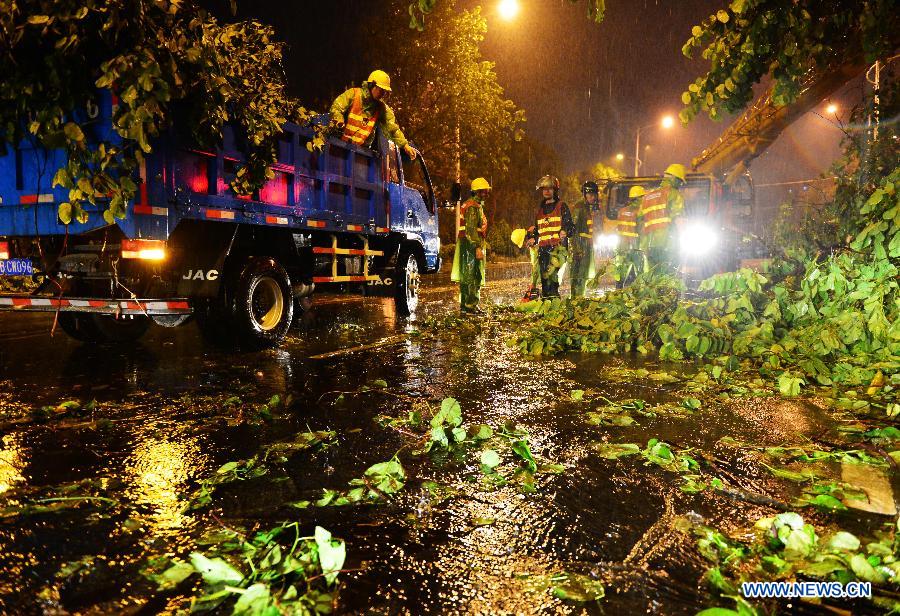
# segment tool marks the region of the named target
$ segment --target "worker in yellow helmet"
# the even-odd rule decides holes
[[[645,252],[649,266],[658,270],[673,271],[678,263],[674,251],[675,242],[673,222],[677,224],[683,213],[684,207],[684,199],[679,190],[686,182],[686,169],[683,165],[675,163],[668,166],[659,187],[646,193],[643,198],[639,215],[641,227],[641,249]]]
[[[629,189],[627,205],[618,209],[610,207],[609,215],[617,221],[617,232],[619,239],[615,259],[615,270],[616,288],[622,288],[628,285],[635,277],[643,271],[643,254],[639,249],[639,240],[640,236],[637,218],[646,191],[642,186],[636,185]]]
[[[471,313],[484,314],[479,305],[481,288],[485,282],[485,274],[487,218],[484,212],[484,201],[492,189],[486,178],[480,177],[471,182],[471,196],[462,206],[460,212],[460,221],[451,279],[460,283],[460,309],[462,313]]]
[[[336,98],[330,107],[331,125],[334,129],[341,131],[341,138],[345,141],[360,146],[371,146],[374,139],[376,125],[380,127],[385,137],[391,140],[412,159],[416,159],[416,151],[410,145],[397,123],[393,110],[384,102],[391,89],[390,76],[382,70],[374,70],[362,86],[349,89]]]

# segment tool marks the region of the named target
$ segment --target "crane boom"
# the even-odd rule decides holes
[[[866,65],[861,62],[849,62],[825,72],[810,71],[804,80],[800,94],[793,104],[778,106],[772,100],[772,86],[761,96],[709,147],[691,161],[695,171],[722,177],[727,175],[726,182],[745,172],[748,164],[767,149],[790,124],[866,69]]]

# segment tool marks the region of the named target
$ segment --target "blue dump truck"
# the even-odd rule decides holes
[[[128,203],[126,219],[109,226],[100,214],[106,205],[86,206],[90,216],[86,223],[63,224],[58,215],[59,204],[68,201],[68,189],[50,186],[56,170],[66,163],[64,152],[23,143],[0,156],[0,275],[31,275],[35,284],[29,294],[0,294],[0,310],[55,312],[61,329],[84,342],[118,342],[138,339],[152,323],[172,328],[195,319],[208,340],[260,349],[281,343],[296,313],[316,288],[341,286],[373,295],[393,295],[399,314],[415,312],[420,275],[440,270],[437,201],[423,157],[411,160],[382,135],[376,149],[360,148],[332,138],[318,154],[307,150],[314,133],[310,128],[287,124],[278,140],[274,177],[251,196],[239,196],[228,188],[243,160],[239,135],[227,127],[220,149],[198,149],[172,131],[156,140],[135,178],[138,188],[134,203]],[[118,141],[110,125],[117,99],[107,92],[74,114],[91,143]]]

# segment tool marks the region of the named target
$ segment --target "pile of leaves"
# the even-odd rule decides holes
[[[198,488],[188,499],[185,511],[204,509],[212,504],[215,491],[219,486],[239,481],[252,480],[267,474],[271,463],[286,462],[290,457],[299,452],[318,449],[328,446],[335,439],[335,431],[313,431],[298,433],[291,440],[274,443],[266,447],[262,455],[256,455],[246,460],[231,461],[220,466],[212,476],[200,480]]]
[[[900,563],[898,559],[895,527],[875,532],[875,536],[865,541],[851,533],[841,530],[823,536],[796,512],[786,512],[775,516],[757,520],[749,541],[737,541],[715,529],[700,525],[695,525],[683,518],[676,524],[681,530],[694,535],[700,554],[714,565],[706,573],[704,579],[715,594],[736,600],[739,605],[748,606],[739,595],[740,584],[748,581],[791,580],[818,579],[846,583],[854,581],[872,582],[875,604],[897,609],[898,605],[889,595],[878,596],[878,588],[886,589],[900,582]]]
[[[190,607],[191,613],[215,610],[230,603],[232,614],[265,616],[283,614],[331,614],[335,603],[334,586],[345,561],[346,551],[343,540],[333,539],[330,532],[317,526],[312,537],[301,536],[298,523],[285,523],[270,530],[256,533],[248,538],[235,530],[225,529],[206,536],[200,542],[212,545],[210,553],[192,552],[188,561],[164,557],[151,559],[143,571],[144,576],[156,583],[161,591],[174,589],[193,576],[202,578],[202,594],[193,598]]]
[[[900,255],[900,167],[884,178],[865,203],[861,213],[873,221],[858,234],[852,246],[859,252],[841,252],[820,261],[780,262],[766,275],[746,269],[714,276],[702,282],[697,295],[688,295],[675,277],[651,273],[641,275],[632,287],[608,293],[599,299],[537,301],[520,305],[517,309],[540,317],[514,340],[522,351],[535,355],[567,351],[656,353],[661,360],[713,358],[732,370],[741,365],[758,369],[762,377],[776,382],[783,395],[796,395],[808,384],[849,388],[865,386],[867,395],[891,400],[900,377],[900,270],[895,262]]]
[[[536,491],[535,475],[543,473],[560,473],[565,469],[559,464],[538,462],[531,450],[528,431],[512,422],[507,421],[496,427],[485,424],[474,424],[464,428],[461,406],[455,398],[446,398],[441,401],[440,409],[434,413],[427,401],[415,400],[413,408],[405,418],[392,418],[382,415],[380,422],[399,431],[406,436],[416,438],[414,455],[443,451],[464,455],[467,448],[480,447],[479,466],[486,484],[492,487],[502,487],[512,482],[518,484],[523,494]],[[498,450],[502,451],[508,448],[515,463],[506,464]]]

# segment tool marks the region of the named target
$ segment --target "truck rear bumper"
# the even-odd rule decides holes
[[[188,300],[180,298],[172,299],[135,299],[131,300],[86,298],[62,298],[43,296],[21,295],[0,295],[0,311],[49,312],[63,311],[68,312],[86,312],[115,315],[142,315],[151,316],[174,315],[191,315],[193,310]]]

